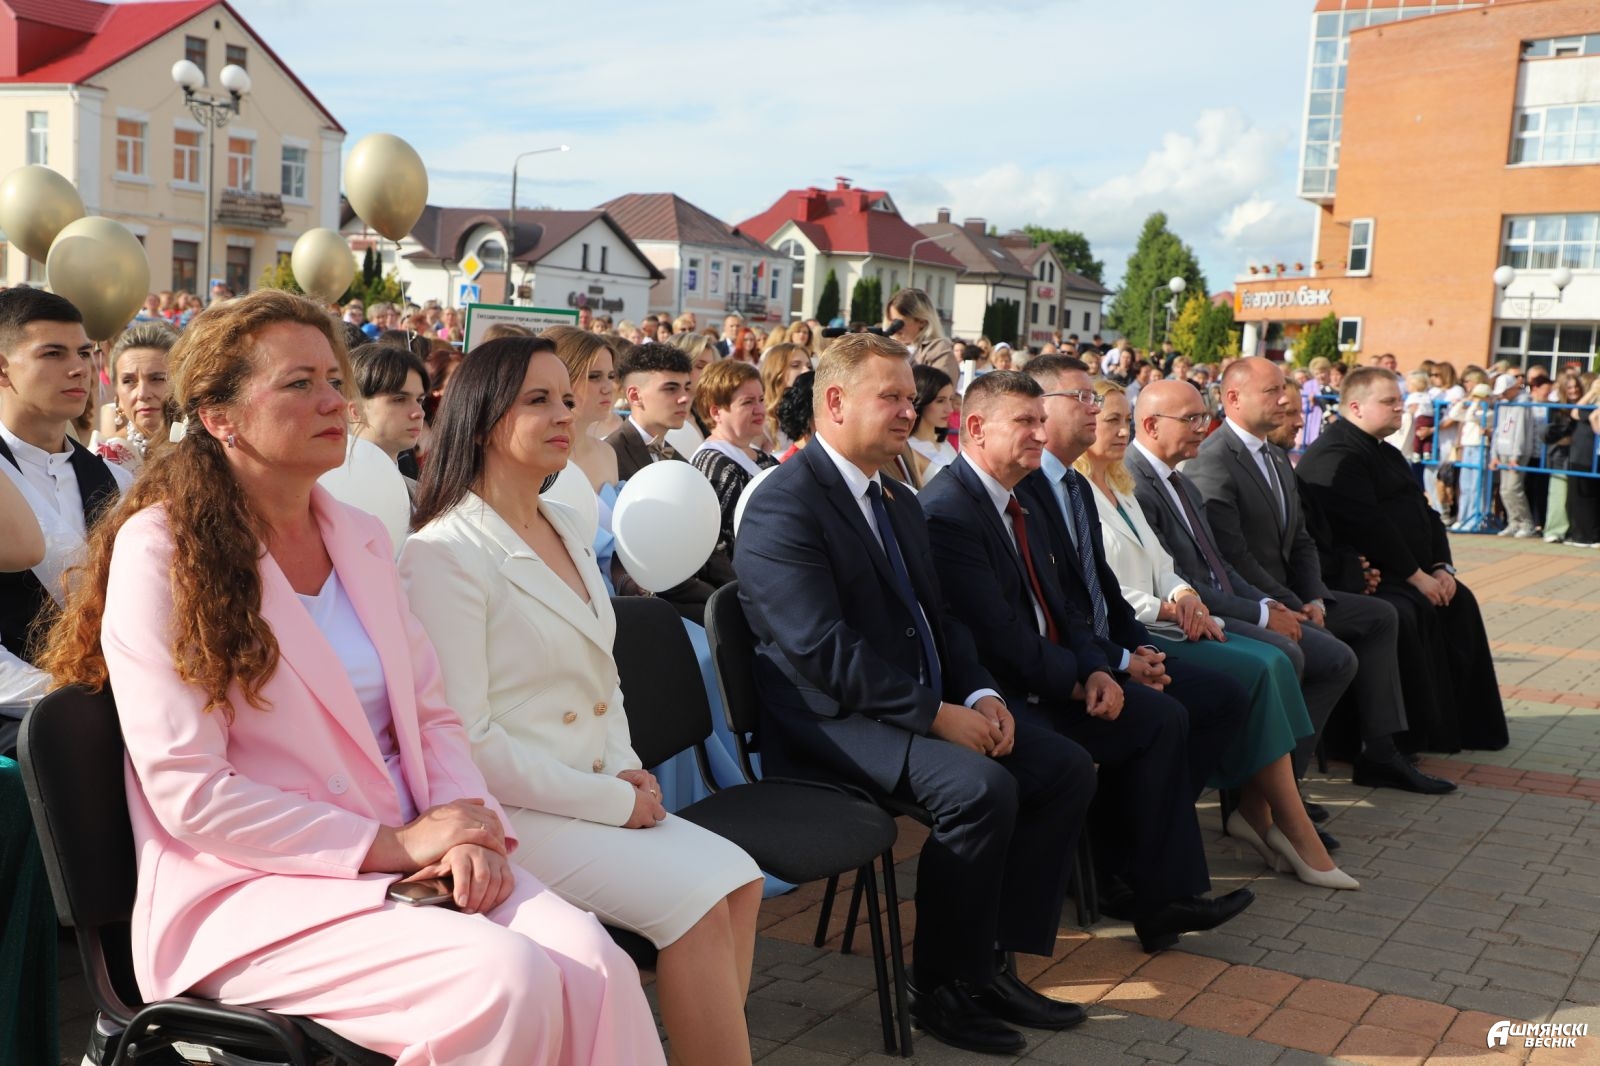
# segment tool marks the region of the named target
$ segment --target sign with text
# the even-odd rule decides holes
[[[504,323],[528,328],[536,334],[546,328],[557,325],[577,325],[579,312],[575,309],[559,309],[474,303],[466,304],[463,350],[470,351],[480,343],[482,334],[494,325]]]
[[[1264,291],[1239,290],[1239,306],[1241,310],[1269,310],[1296,307],[1332,307],[1332,289],[1314,289],[1307,286],[1301,286],[1295,289]]]

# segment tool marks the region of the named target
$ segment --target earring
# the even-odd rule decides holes
[[[119,407],[115,412],[114,421],[114,427],[120,430],[125,427],[129,422]]]
[[[234,434],[229,434],[225,439],[225,445],[230,449],[237,447],[237,436]]]

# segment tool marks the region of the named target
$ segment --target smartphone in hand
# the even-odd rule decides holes
[[[388,890],[387,898],[398,903],[416,906],[442,906],[455,909],[452,884],[448,878],[433,878],[417,881],[403,880],[392,883]]]

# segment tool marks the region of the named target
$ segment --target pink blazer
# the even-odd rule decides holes
[[[219,712],[202,713],[203,695],[180,679],[173,665],[169,621],[172,609],[169,568],[172,545],[161,508],[134,515],[118,533],[111,565],[102,641],[128,752],[126,783],[138,860],[138,887],[132,929],[135,975],[149,998],[179,995],[219,968],[318,925],[383,906],[392,874],[358,872],[381,824],[401,825],[399,803],[370,726],[341,664],[270,555],[261,557],[262,612],[280,642],[280,664],[261,691],[269,710],[253,708],[234,685],[232,724]],[[446,703],[438,658],[401,590],[387,533],[377,519],[338,502],[318,487],[311,504],[335,569],[381,658],[406,779],[418,810],[463,797],[483,797],[510,827],[476,769],[461,721]]]

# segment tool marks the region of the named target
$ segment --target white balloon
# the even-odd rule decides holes
[[[367,440],[353,436],[349,440],[346,462],[319,477],[319,484],[340,501],[372,514],[383,522],[389,532],[397,558],[409,531],[411,512],[410,498],[404,478],[396,465],[381,448]]]
[[[720,523],[720,506],[708,480],[688,462],[662,461],[643,468],[627,481],[618,497],[612,523],[617,555],[630,576],[649,592],[661,592],[685,581],[702,567],[716,546]]]
[[[750,480],[742,491],[739,499],[736,504],[733,521],[734,535],[737,536],[745,510],[755,490],[766,478],[777,470],[779,466],[774,466],[762,470]]]
[[[577,512],[581,521],[581,530],[586,543],[592,543],[598,530],[599,514],[597,498],[587,475],[576,462],[570,460],[551,486],[542,493],[542,498],[566,505]]]

